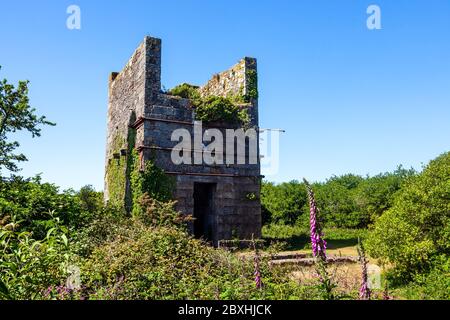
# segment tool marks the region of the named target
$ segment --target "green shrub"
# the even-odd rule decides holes
[[[169,176],[152,161],[149,160],[145,162],[144,170],[141,171],[139,163],[139,157],[134,149],[132,153],[133,162],[131,166],[130,182],[132,198],[132,215],[139,215],[142,211],[142,207],[140,203],[144,194],[147,194],[150,198],[161,201],[169,201],[173,199],[173,193],[175,189],[175,182],[174,177]]]
[[[263,182],[261,188],[261,201],[263,220],[264,223],[285,224],[292,225],[296,223],[302,215],[305,215],[307,202],[307,195],[303,184],[293,179],[293,181],[276,185],[270,182]]]
[[[385,211],[392,206],[395,193],[400,189],[403,182],[415,175],[415,170],[406,170],[400,167],[395,172],[382,174],[372,177],[362,177],[350,174],[330,177],[325,183],[313,183],[317,203],[321,211],[321,218],[323,225],[330,227],[358,229],[368,227]],[[261,190],[261,199],[263,219],[264,223],[273,223],[294,225],[298,224],[307,228],[309,221],[309,211],[306,201],[306,195],[304,185],[294,180],[290,182],[278,184],[263,182]]]
[[[305,237],[309,240],[309,228],[301,226],[294,226],[274,224],[270,224],[268,225],[264,225],[262,229],[262,233],[264,237],[275,239],[286,240],[293,237]],[[360,238],[364,239],[368,236],[369,232],[367,229],[360,229],[328,228],[324,228],[323,232],[327,241],[330,240],[351,240]]]
[[[372,224],[380,216],[393,205],[395,193],[399,191],[404,181],[416,174],[416,171],[412,169],[407,170],[399,166],[394,172],[390,172],[377,175],[373,177],[368,177],[358,185],[355,196],[355,200],[357,205],[360,209],[362,215],[367,218],[366,224]]]
[[[255,288],[253,259],[240,258],[234,254],[210,247],[200,240],[194,239],[185,231],[180,215],[173,210],[173,204],[164,204],[152,201],[143,202],[143,212],[140,216],[123,219],[117,226],[110,224],[108,228],[115,230],[108,239],[96,247],[82,265],[82,281],[85,287],[83,294],[87,299],[281,299],[318,298],[319,294],[314,286],[307,287],[298,285],[287,277],[285,270],[269,267],[268,258],[264,258],[260,265],[264,286],[261,290]]]
[[[450,300],[450,260],[448,256],[440,256],[431,263],[433,267],[430,271],[431,272],[414,275],[413,280],[409,283],[394,290],[394,294],[407,299],[418,300]]]
[[[258,82],[256,70],[250,69],[246,71],[247,81],[247,93],[244,98],[245,100],[249,102],[253,99],[257,99],[258,97],[258,89],[257,82]]]
[[[65,280],[66,272],[70,257],[69,253],[68,230],[63,226],[58,218],[52,217],[48,222],[48,227],[45,238],[41,240],[34,240],[31,233],[26,231],[18,231],[19,227],[15,221],[9,222],[5,220],[0,225],[0,299],[44,299],[46,291],[50,286],[60,286]]]
[[[405,280],[410,279],[417,273],[422,274],[431,268],[433,258],[442,254],[448,255],[450,251],[450,153],[446,153],[429,163],[422,173],[408,180],[395,198],[393,207],[377,219],[368,241],[368,249],[371,256],[381,258],[395,267],[393,271],[401,278]]]
[[[242,109],[237,105],[245,101],[245,97],[239,96],[222,97],[220,96],[212,96],[202,97],[199,91],[199,87],[184,83],[168,91],[168,94],[190,99],[194,107],[195,107],[196,119],[205,122],[211,122],[222,121],[236,124],[238,123],[246,125],[250,122],[250,117],[246,109]]]
[[[360,228],[367,225],[365,217],[355,201],[355,191],[363,179],[361,177],[353,175],[345,175],[338,177],[334,176],[322,184],[315,184],[314,187],[316,191],[316,198],[317,204],[320,210],[324,225],[342,228]]]
[[[177,86],[168,91],[168,94],[171,95],[177,96],[188,99],[196,100],[200,98],[200,94],[198,90],[200,88],[197,86],[192,85],[185,83],[182,84]]]
[[[90,187],[86,187],[78,193],[72,190],[60,192],[58,187],[49,183],[42,183],[40,176],[29,179],[14,176],[7,180],[0,181],[0,220],[8,216],[15,221],[20,221],[20,229],[32,232],[34,239],[41,239],[45,237],[51,219],[50,212],[61,220],[62,224],[76,229],[80,228],[91,220],[100,204],[101,193],[97,193]]]
[[[249,117],[247,112],[245,109],[241,109],[228,98],[216,96],[210,96],[205,98],[198,101],[195,106],[196,119],[206,122],[211,122],[222,121],[232,123],[238,123],[247,124],[249,121]]]

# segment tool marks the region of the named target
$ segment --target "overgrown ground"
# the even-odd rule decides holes
[[[290,259],[285,260],[288,267],[284,267],[282,262],[281,266],[277,266],[288,272],[288,276],[299,285],[311,285],[317,281],[316,268],[312,265],[304,265],[301,258],[297,263],[291,260],[296,257],[301,257],[307,256],[306,260],[312,256],[311,251],[311,243],[309,230],[298,226],[274,225],[265,225],[263,228],[263,238],[269,246],[263,249],[261,253],[271,256],[282,256]],[[350,297],[358,291],[361,284],[361,267],[358,261],[358,253],[357,248],[359,239],[361,241],[367,237],[368,233],[368,229],[350,229],[326,228],[323,232],[327,242],[327,255],[331,257],[335,256],[340,257],[349,257],[354,258],[354,262],[341,262],[331,263],[328,269],[337,291],[344,297]],[[373,288],[374,298],[382,299],[384,280],[380,272],[380,288]],[[368,261],[370,270],[382,269],[377,260],[369,257]],[[245,250],[237,253],[238,255],[252,257],[254,253],[250,250]],[[397,296],[391,296],[391,298],[402,298]],[[374,277],[379,273],[374,273]]]
[[[173,209],[173,202],[155,200],[144,194],[139,203],[140,209],[129,215],[121,209],[103,205],[102,194],[88,187],[76,192],[72,190],[60,192],[56,186],[41,182],[39,178],[27,179],[13,177],[0,181],[0,299],[331,299],[359,299],[360,269],[359,263],[331,263],[326,267],[331,281],[325,287],[316,267],[299,263],[274,263],[277,255],[294,255],[310,256],[310,236],[303,210],[281,212],[292,216],[299,214],[294,223],[266,223],[262,230],[267,246],[258,255],[253,251],[233,253],[210,247],[200,240],[192,238],[185,229],[185,218]],[[338,227],[336,221],[353,223],[354,214],[347,219],[343,210],[339,219],[333,218],[330,207],[339,210],[341,193],[335,198],[324,197],[330,220],[324,219],[323,236],[328,243],[327,252],[329,258],[338,255],[356,257],[355,247],[359,239],[367,246],[370,264],[383,267],[380,289],[375,290],[372,299],[382,298],[385,283],[389,285],[389,296],[398,299],[449,299],[450,283],[449,245],[450,241],[450,154],[447,153],[430,163],[421,174],[407,179],[393,198],[391,207],[384,212],[369,226],[361,229]],[[74,268],[78,268],[79,283],[74,283],[77,273]],[[254,256],[259,257],[257,265]]]

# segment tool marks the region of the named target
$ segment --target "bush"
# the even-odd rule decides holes
[[[301,215],[305,213],[305,207],[307,203],[307,195],[303,183],[294,180],[290,182],[277,185],[269,182],[263,182],[261,189],[261,201],[263,220],[264,223],[269,223],[294,225],[301,216]]]
[[[356,203],[361,210],[361,214],[367,219],[366,224],[371,224],[388,209],[392,207],[395,193],[399,191],[404,181],[416,174],[415,170],[411,169],[407,170],[400,166],[394,172],[390,172],[377,175],[373,177],[368,177],[358,185],[355,196]]]
[[[282,299],[306,297],[314,297],[315,288],[300,287],[290,280],[282,271],[269,268],[268,261],[262,261],[261,266],[263,276],[264,290],[255,289],[253,259],[242,259],[237,256],[219,249],[215,249],[208,246],[200,240],[194,239],[180,226],[176,227],[180,218],[169,204],[163,205],[150,201],[144,205],[143,214],[138,217],[127,218],[126,222],[114,227],[115,236],[97,247],[82,266],[82,277],[85,288],[83,294],[90,299],[265,299]],[[153,212],[155,205],[160,212],[155,216]]]
[[[211,96],[200,100],[196,103],[195,107],[196,119],[206,122],[211,122],[222,121],[232,123],[240,123],[247,124],[249,120],[248,114],[244,108],[242,110],[229,99],[224,97],[215,96]]]
[[[249,115],[246,109],[239,108],[238,104],[246,101],[246,98],[239,95],[226,97],[218,96],[212,96],[202,97],[199,91],[199,87],[184,83],[168,91],[168,94],[190,99],[196,111],[196,119],[205,122],[214,122],[221,121],[230,123],[247,125],[250,121]]]
[[[314,185],[317,204],[320,210],[324,225],[341,228],[360,228],[367,225],[366,221],[367,219],[356,203],[355,198],[355,193],[359,184],[363,181],[363,177],[352,175],[346,175],[338,177],[335,176],[329,179],[326,183]]]
[[[145,167],[143,171],[140,169],[139,158],[135,150],[133,153],[133,160],[132,169],[130,177],[130,182],[132,197],[131,206],[133,215],[139,215],[142,211],[141,201],[144,194],[147,194],[150,198],[161,201],[170,201],[173,197],[173,193],[175,189],[175,178],[168,175],[152,161],[149,160],[145,162]]]
[[[33,239],[43,239],[46,235],[46,231],[51,223],[51,215],[59,218],[62,224],[76,229],[80,228],[89,222],[95,214],[95,212],[101,205],[102,193],[97,193],[89,186],[82,188],[79,194],[70,189],[61,193],[55,185],[48,183],[42,183],[40,176],[28,179],[26,179],[16,176],[14,176],[9,179],[0,181],[0,219],[8,217],[15,221],[20,221],[20,230],[33,232]]]
[[[48,288],[52,286],[60,286],[65,280],[66,272],[70,256],[68,251],[69,245],[67,235],[67,229],[61,225],[60,219],[52,217],[47,224],[49,227],[46,231],[46,235],[44,239],[40,240],[33,239],[31,233],[26,231],[18,231],[19,227],[17,223],[4,220],[0,226],[0,299],[44,299]]]
[[[209,247],[200,241],[192,238],[186,233],[178,229],[170,227],[145,227],[139,224],[133,224],[133,234],[129,233],[125,236],[119,236],[113,241],[95,250],[82,269],[87,296],[91,299],[265,299],[284,299],[305,297],[306,288],[297,285],[280,272],[269,269],[267,262],[261,264],[263,277],[264,289],[260,290],[255,288],[253,263],[251,259],[247,260],[240,259],[231,253]]]
[[[405,298],[415,300],[426,300],[430,299],[435,300],[450,300],[450,260],[448,256],[442,256],[437,258],[432,262],[433,268],[427,273],[414,275],[412,282],[395,290],[398,295]]]
[[[321,218],[323,225],[330,227],[359,229],[369,227],[381,214],[392,206],[395,193],[401,188],[402,183],[415,174],[415,170],[405,170],[400,166],[396,171],[365,178],[350,174],[339,176],[334,176],[323,183],[313,183],[317,202],[321,212]],[[261,190],[261,199],[263,219],[263,223],[275,223],[293,225],[298,224],[307,228],[309,217],[309,209],[307,205],[304,185],[294,180],[290,182],[276,185],[269,182],[263,182]]]
[[[195,100],[200,98],[200,94],[198,90],[200,88],[197,86],[191,85],[186,83],[182,83],[184,84],[179,85],[168,91],[168,94],[171,95],[177,96],[188,99]]]
[[[450,153],[446,153],[429,163],[422,173],[408,180],[402,189],[395,197],[393,207],[386,212],[377,220],[368,240],[368,249],[371,256],[381,258],[394,266],[393,272],[399,277],[405,280],[412,279],[415,274],[425,274],[431,267],[434,256],[448,255],[450,251]]]

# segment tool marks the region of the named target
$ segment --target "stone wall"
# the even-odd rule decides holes
[[[205,85],[200,88],[201,95],[204,96],[212,95],[219,96],[235,96],[240,95],[244,96],[248,91],[248,80],[247,82],[248,71],[252,68],[256,69],[256,59],[247,57],[242,59],[235,65],[229,69],[220,73],[214,75]]]
[[[259,238],[261,226],[259,149],[257,164],[231,165],[202,165],[189,164],[175,165],[171,160],[171,151],[178,142],[171,141],[171,134],[176,129],[185,128],[193,135],[195,111],[190,100],[161,93],[161,40],[147,37],[136,50],[124,69],[119,73],[113,73],[110,78],[109,95],[105,185],[105,201],[123,202],[125,206],[129,184],[129,173],[126,167],[127,159],[130,155],[130,144],[135,147],[143,161],[151,160],[168,174],[174,176],[177,182],[174,197],[178,200],[177,209],[185,214],[192,214],[194,209],[194,183],[215,183],[214,203],[215,221],[214,243],[222,239],[229,239],[234,236],[243,239],[250,239],[253,234]],[[258,109],[257,96],[249,94],[256,90],[256,59],[245,58],[230,69],[214,76],[207,84],[200,88],[201,95],[236,96],[246,97],[240,108],[247,108],[251,116],[250,126],[258,130]],[[226,123],[208,124],[223,131],[227,128],[237,128]],[[130,142],[130,132],[134,134]],[[205,124],[203,130],[208,128]]]
[[[135,51],[123,70],[119,73],[115,72],[111,73],[109,81],[109,95],[107,121],[107,132],[104,197],[107,202],[112,197],[115,202],[121,201],[120,197],[125,201],[127,181],[118,177],[112,177],[113,173],[126,175],[125,156],[121,150],[128,150],[128,145],[129,123],[138,115],[143,115],[145,103],[146,63],[145,41]]]
[[[260,192],[260,181],[259,177],[234,177],[212,176],[177,175],[177,189],[175,195],[178,202],[177,209],[186,214],[194,214],[192,212],[194,205],[192,196],[194,188],[194,183],[216,183],[216,191],[214,197],[215,209],[217,216],[215,227],[215,235],[213,240],[216,245],[219,240],[236,238],[243,239],[251,239],[253,234],[255,238],[261,237],[261,215],[260,200],[259,196]],[[256,199],[248,196],[252,194],[256,194]],[[192,223],[190,226],[192,232]]]

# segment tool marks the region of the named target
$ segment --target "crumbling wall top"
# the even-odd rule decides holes
[[[203,86],[199,89],[202,96],[225,96],[223,97],[232,96],[247,96],[252,90],[251,86],[256,86],[256,82],[251,79],[252,77],[256,77],[257,68],[256,59],[247,57],[245,57],[229,69],[220,73],[216,74]]]

